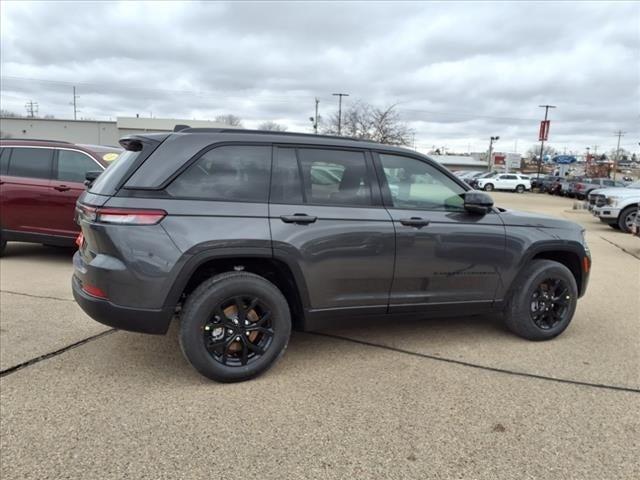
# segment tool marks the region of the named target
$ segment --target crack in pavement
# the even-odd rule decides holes
[[[52,352],[47,353],[16,365],[0,371],[0,378],[11,374],[17,371],[66,352],[72,349],[83,345],[89,342],[100,338],[115,332],[118,329],[110,329],[86,338],[61,348]]]
[[[599,236],[599,237],[608,243],[616,247],[625,253],[626,253],[631,256],[640,261],[640,257],[633,253],[620,246],[604,237],[600,235]]]
[[[75,300],[66,298],[64,298],[49,296],[37,295],[20,292],[13,291],[7,290],[0,290],[0,293],[7,293],[11,294],[24,296],[32,298],[50,299],[55,300],[75,303]]]
[[[629,387],[594,383],[548,376],[488,366],[450,358],[431,355],[399,348],[338,335],[309,331],[308,334],[337,339],[375,348],[379,348],[395,352],[457,365],[488,371],[523,377],[556,382],[561,383],[609,390],[622,391],[636,393],[640,393],[640,389]]]

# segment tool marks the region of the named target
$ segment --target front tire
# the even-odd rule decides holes
[[[636,206],[629,206],[622,211],[618,218],[617,226],[620,230],[626,233],[630,233],[631,229],[636,217],[638,209]]]
[[[494,189],[494,185],[490,183],[488,183],[484,186],[484,190],[487,191],[493,191]]]
[[[264,278],[254,274],[242,272],[231,272],[215,276],[204,282],[189,296],[182,311],[179,338],[182,351],[188,362],[202,375],[220,382],[236,382],[251,379],[265,372],[281,357],[287,346],[291,331],[291,319],[288,303],[278,288]]]
[[[551,260],[539,259],[531,262],[521,273],[512,288],[512,292],[505,309],[505,324],[514,333],[523,338],[536,341],[552,339],[562,333],[568,326],[574,314],[577,305],[578,291],[574,276],[566,266]]]
[[[516,188],[516,192],[518,193],[522,193],[526,190],[525,189],[524,185],[518,185]]]

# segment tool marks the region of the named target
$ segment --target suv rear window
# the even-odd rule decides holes
[[[118,158],[111,163],[106,169],[94,182],[90,188],[91,193],[102,195],[112,195],[116,192],[119,183],[127,173],[135,160],[142,152],[138,151],[129,151],[127,150],[120,154]]]
[[[50,179],[52,173],[53,149],[47,148],[17,148],[13,147],[9,162],[8,175],[11,176],[44,179]]]
[[[240,201],[266,203],[268,198],[271,158],[271,147],[265,146],[228,145],[215,148],[208,151],[176,178],[166,189],[167,193],[174,197],[210,200],[231,201]]]

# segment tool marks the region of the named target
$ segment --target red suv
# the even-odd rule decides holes
[[[110,161],[114,161],[122,150],[117,147],[79,145],[60,141],[28,140],[0,140],[0,255],[4,249],[7,241],[20,241],[63,246],[72,245],[79,231],[79,227],[74,221],[75,202],[84,189],[85,174],[90,171],[96,172],[104,170]]]

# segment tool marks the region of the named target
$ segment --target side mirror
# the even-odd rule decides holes
[[[492,197],[484,192],[471,190],[464,193],[464,208],[467,212],[484,215],[490,211],[494,204]]]
[[[85,173],[85,180],[84,185],[89,188],[102,172],[100,171],[89,171]]]

